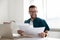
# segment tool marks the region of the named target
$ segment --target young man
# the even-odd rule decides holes
[[[42,38],[47,36],[49,30],[50,30],[48,25],[47,24],[45,20],[37,17],[37,11],[38,13],[37,8],[35,5],[31,5],[29,8],[29,13],[31,18],[25,21],[25,23],[27,23],[33,25],[33,27],[37,28],[38,27],[45,27],[45,28],[44,32],[40,33],[38,33],[38,36],[42,37]],[[24,31],[22,30],[18,30],[18,32],[22,37],[24,35]]]

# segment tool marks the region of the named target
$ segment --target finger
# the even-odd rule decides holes
[[[39,37],[44,38],[45,37],[44,33],[39,33],[39,35],[38,33]]]

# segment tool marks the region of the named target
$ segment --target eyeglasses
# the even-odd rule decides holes
[[[28,11],[31,12],[38,12],[36,11]]]

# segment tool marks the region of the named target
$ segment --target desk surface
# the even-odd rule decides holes
[[[60,39],[54,38],[21,38],[17,39],[0,39],[1,40],[60,40]]]

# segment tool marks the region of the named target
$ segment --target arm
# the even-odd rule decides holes
[[[47,37],[48,33],[48,32],[50,29],[45,20],[43,20],[43,25],[44,23],[45,28],[44,32],[39,34],[39,36],[43,38],[43,37]]]

